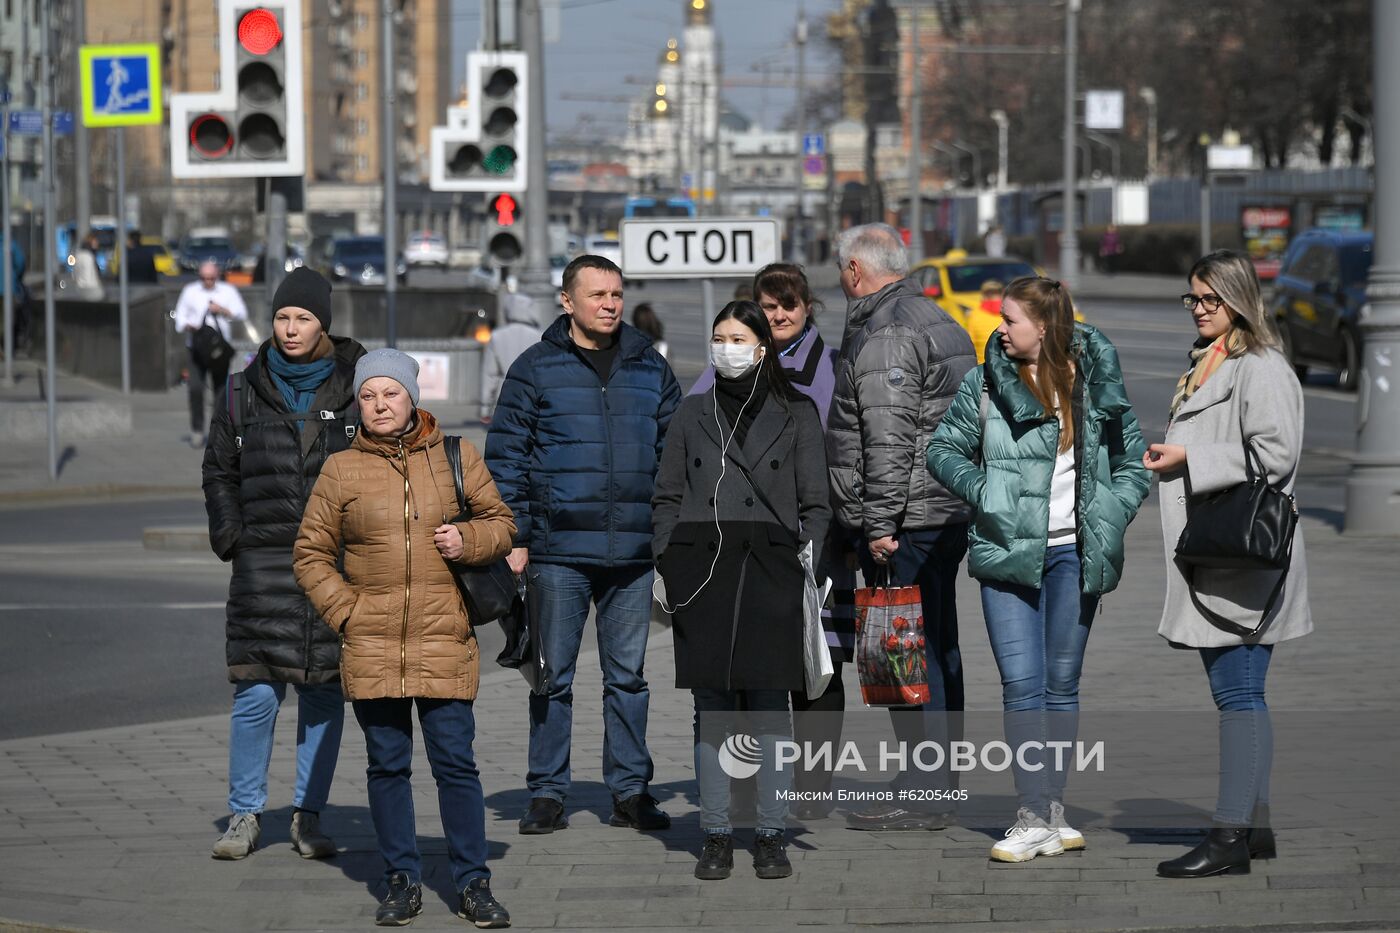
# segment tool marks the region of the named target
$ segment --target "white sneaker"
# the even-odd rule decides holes
[[[1057,855],[1065,851],[1059,832],[1026,808],[1018,810],[1017,821],[1005,834],[1006,838],[991,848],[990,859],[1004,862],[1022,862],[1030,860],[1039,855]]]
[[[1063,804],[1057,801],[1052,801],[1050,805],[1050,814],[1049,825],[1058,832],[1064,849],[1069,850],[1081,850],[1085,848],[1085,838],[1081,832],[1069,826],[1065,819],[1065,812]]]

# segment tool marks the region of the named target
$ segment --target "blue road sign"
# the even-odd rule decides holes
[[[821,156],[825,154],[824,135],[819,133],[807,134],[803,136],[803,154],[808,157]]]
[[[36,110],[16,110],[9,113],[9,129],[12,134],[39,136],[43,134],[43,112]]]
[[[72,135],[74,128],[74,114],[70,111],[57,111],[53,113],[53,130],[56,135]]]
[[[151,44],[130,44],[126,45],[84,45],[80,50],[83,119],[85,126],[122,126],[160,123],[162,114],[159,48]]]

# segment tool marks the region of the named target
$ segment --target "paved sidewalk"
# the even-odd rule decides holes
[[[987,862],[987,849],[1003,827],[954,827],[942,832],[875,834],[848,831],[838,818],[819,822],[796,834],[790,851],[797,872],[787,881],[757,881],[743,852],[729,881],[700,883],[691,876],[698,835],[688,694],[675,689],[670,634],[654,627],[648,674],[653,686],[649,735],[656,763],[655,792],[676,820],[671,831],[648,836],[606,826],[609,801],[600,776],[600,681],[593,651],[579,661],[571,829],[551,836],[521,837],[513,825],[525,806],[526,690],[516,672],[488,669],[477,706],[477,755],[485,784],[495,889],[520,930],[665,929],[696,927],[739,930],[882,925],[949,930],[1247,929],[1260,930],[1400,929],[1400,834],[1393,817],[1372,827],[1331,827],[1316,808],[1274,806],[1281,858],[1256,864],[1251,875],[1183,882],[1155,878],[1155,862],[1182,852],[1191,835],[1089,828],[1087,850],[1014,867]],[[117,931],[355,930],[371,928],[380,868],[365,802],[363,739],[350,719],[325,825],[341,848],[338,857],[324,862],[303,862],[288,847],[295,704],[287,703],[278,737],[262,849],[241,863],[216,862],[207,855],[224,814],[227,722],[225,716],[0,742],[0,918],[38,926]],[[1329,525],[1305,518],[1317,632],[1277,649],[1269,691],[1275,709],[1396,711],[1394,579],[1400,542],[1344,539]],[[1210,710],[1209,691],[1195,653],[1171,651],[1154,633],[1162,590],[1157,509],[1149,505],[1130,529],[1128,581],[1096,619],[1082,686],[1085,709]],[[415,789],[429,894],[415,930],[459,930],[429,772],[420,750]],[[999,710],[999,688],[972,581],[961,578],[959,599],[971,709]],[[1201,761],[1213,760],[1209,748],[1192,750]]]
[[[39,361],[17,359],[15,366],[16,385],[0,390],[0,482],[0,504],[99,497],[151,495],[200,495],[200,468],[203,453],[189,445],[188,392],[182,385],[161,393],[135,392],[129,395],[95,382],[63,373],[57,376],[60,417],[71,407],[81,406],[86,415],[78,426],[86,436],[65,435],[63,422],[59,422],[59,479],[48,478],[47,433],[31,437],[10,437],[2,426],[19,411],[43,417],[42,372]],[[486,430],[477,422],[478,406],[425,403],[446,429],[482,444]],[[115,414],[118,424],[101,425],[104,415]],[[211,405],[211,392],[206,391],[206,405]]]

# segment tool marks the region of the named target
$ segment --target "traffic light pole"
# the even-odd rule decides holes
[[[395,0],[382,0],[383,115],[381,132],[383,144],[383,232],[385,247],[385,279],[386,345],[395,348],[397,335],[397,228],[396,219],[397,197],[395,69],[394,26]]]
[[[527,231],[520,281],[522,291],[534,301],[542,319],[547,319],[555,299],[549,276],[549,203],[545,137],[544,51],[541,0],[520,0],[518,11],[518,31],[522,49],[527,54],[529,73],[526,107],[529,117],[526,140],[527,158],[526,190],[522,194]]]
[[[13,371],[15,310],[14,306],[15,290],[20,283],[14,280],[13,245],[11,221],[9,155],[8,135],[9,107],[7,101],[0,108],[0,216],[3,220],[3,255],[0,260],[0,287],[3,291],[3,312],[4,386],[14,385]]]
[[[1345,534],[1377,536],[1400,536],[1400,394],[1395,390],[1400,362],[1400,117],[1396,116],[1400,99],[1400,60],[1385,51],[1382,40],[1400,31],[1400,4],[1380,2],[1372,5],[1374,89],[1375,213],[1374,257],[1367,289],[1369,312],[1362,316],[1364,362],[1359,390],[1357,448],[1346,489]]]
[[[51,4],[45,3],[41,5],[41,63],[44,94],[42,111],[43,131],[43,193],[44,235],[43,262],[45,305],[45,389],[48,445],[48,471],[51,481],[58,478],[58,442],[56,424],[56,317],[54,295],[56,242],[53,119],[54,88],[51,64]]]
[[[1059,249],[1060,261],[1059,277],[1071,286],[1077,284],[1079,261],[1078,237],[1076,215],[1077,206],[1076,163],[1077,146],[1075,117],[1077,50],[1077,15],[1081,0],[1067,0],[1065,7],[1065,54],[1063,148],[1063,202]]]

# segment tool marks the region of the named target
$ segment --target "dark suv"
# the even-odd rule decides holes
[[[1313,364],[1337,370],[1339,387],[1349,391],[1357,388],[1362,364],[1362,341],[1359,323],[1373,251],[1373,234],[1369,232],[1343,232],[1313,229],[1298,236],[1288,248],[1276,281],[1272,307],[1284,344],[1284,350],[1302,379]]]

